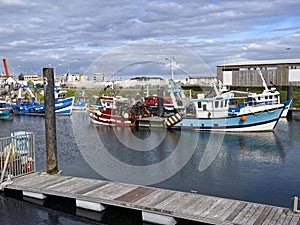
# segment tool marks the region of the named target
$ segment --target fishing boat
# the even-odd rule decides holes
[[[73,110],[86,110],[88,105],[88,98],[85,94],[85,91],[82,91],[81,95],[77,96],[75,99],[75,101],[73,105]]]
[[[7,105],[6,101],[2,100],[0,100],[0,119],[11,119],[12,117],[12,115],[13,111],[11,107],[7,106]]]
[[[85,110],[87,109],[88,101],[88,97],[86,96],[78,96],[76,99],[75,103],[73,105],[73,110]]]
[[[28,86],[24,86],[19,89],[18,98],[17,102],[16,103],[11,105],[14,113],[17,114],[38,115],[44,115],[45,113],[45,107],[44,103],[38,103],[35,101],[36,99],[32,92]],[[65,91],[55,90],[55,102],[54,100],[55,106],[55,114],[58,115],[70,115],[72,112],[73,105],[74,101],[74,97],[66,97],[66,93]],[[24,98],[21,92],[25,92],[24,91],[28,93]]]
[[[159,99],[157,95],[149,95],[151,96],[144,97],[144,102],[148,110],[150,110],[153,115],[156,116],[158,113],[158,107]],[[174,105],[171,98],[167,97],[163,98],[163,109],[165,114],[167,114],[174,113],[175,111]]]
[[[89,107],[89,115],[91,123],[99,125],[118,126],[127,126],[129,127],[136,126],[136,119],[142,117],[146,116],[150,116],[151,114],[146,108],[142,102],[138,102],[134,104],[131,103],[129,98],[127,98],[120,96],[113,97],[109,96],[100,96],[98,103]]]
[[[258,105],[269,105],[283,103],[285,106],[284,110],[281,116],[281,118],[283,118],[287,117],[287,114],[292,103],[292,98],[286,101],[282,102],[281,103],[280,96],[280,92],[275,89],[277,88],[273,87],[269,88],[266,83],[264,78],[262,75],[261,71],[258,71],[259,76],[260,75],[264,89],[262,93],[245,92],[232,90],[231,91],[227,91],[227,90],[223,88],[223,95],[228,94],[228,93],[233,94],[237,96],[246,96],[248,99],[249,104]]]
[[[170,117],[166,118],[166,124],[168,128],[183,129],[188,129],[204,131],[224,131],[235,132],[268,131],[273,131],[285,107],[285,104],[274,104],[254,105],[249,103],[247,98],[243,101],[239,98],[234,99],[232,95],[219,95],[209,98],[205,98],[204,94],[198,94],[197,99],[186,99],[183,90],[171,79],[171,88],[170,92],[174,105],[178,112]]]

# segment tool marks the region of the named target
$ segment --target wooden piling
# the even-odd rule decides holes
[[[158,110],[157,114],[159,117],[163,117],[164,115],[164,109],[163,105],[164,101],[164,88],[161,88],[157,90],[158,100]]]
[[[43,68],[44,84],[44,89],[45,95],[44,99],[45,105],[45,122],[46,144],[46,168],[48,173],[51,174],[55,174],[58,172],[57,151],[56,128],[55,106],[54,95],[54,77],[53,68]]]

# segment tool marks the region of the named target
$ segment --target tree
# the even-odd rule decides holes
[[[22,73],[18,76],[18,80],[22,80],[23,82],[24,78],[24,74]]]

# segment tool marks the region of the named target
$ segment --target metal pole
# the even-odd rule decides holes
[[[287,92],[287,99],[288,101],[291,97],[292,99],[293,93],[293,84],[289,83],[288,89]],[[287,116],[288,119],[291,119],[292,117],[292,111],[289,109]]]
[[[54,97],[54,77],[53,68],[43,68],[44,84],[44,88],[45,96],[44,100],[45,104],[45,119],[46,141],[46,163],[47,173],[51,174],[55,174],[58,172],[57,151],[56,128],[55,106]]]
[[[296,214],[297,213],[299,212],[298,207],[298,197],[296,196],[294,196],[294,203],[293,210]]]

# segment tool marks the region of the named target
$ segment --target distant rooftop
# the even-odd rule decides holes
[[[139,76],[135,77],[129,79],[131,80],[151,80],[156,79],[163,80],[163,78],[156,76]]]
[[[300,58],[295,58],[297,59],[286,59],[268,60],[264,60],[242,61],[236,62],[220,65],[217,67],[235,66],[246,66],[263,65],[271,65],[288,64],[300,64]]]

